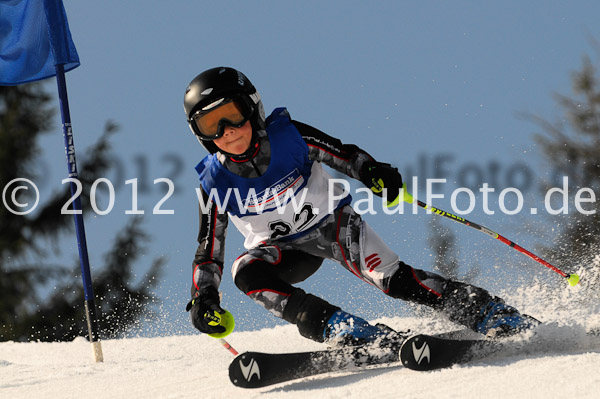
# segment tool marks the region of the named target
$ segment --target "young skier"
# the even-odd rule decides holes
[[[184,107],[190,128],[209,153],[196,167],[200,180],[200,221],[199,244],[193,264],[192,299],[188,305],[193,325],[203,333],[220,333],[225,327],[209,325],[204,313],[217,311],[223,314],[218,293],[224,267],[225,239],[229,217],[245,238],[246,251],[234,261],[231,272],[236,286],[250,298],[278,317],[296,325],[302,336],[333,345],[353,345],[372,342],[393,333],[384,325],[374,325],[294,286],[317,271],[324,259],[334,260],[361,279],[375,286],[388,296],[430,306],[444,313],[453,321],[488,336],[511,335],[534,325],[536,321],[479,287],[447,279],[433,273],[413,268],[402,261],[361,218],[350,205],[351,197],[336,184],[329,193],[328,176],[321,163],[360,181],[379,195],[385,192],[388,203],[393,203],[401,193],[402,179],[397,169],[388,164],[379,162],[357,146],[345,144],[313,127],[292,119],[285,108],[278,108],[266,119],[259,93],[243,73],[231,68],[217,67],[203,72],[192,80],[185,93]]]

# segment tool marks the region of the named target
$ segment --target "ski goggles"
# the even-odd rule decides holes
[[[223,100],[227,102],[209,110],[202,109],[193,114],[189,121],[192,126],[195,133],[203,140],[213,140],[222,137],[226,126],[230,126],[238,128],[243,126],[248,120],[252,112],[237,101],[231,100]]]

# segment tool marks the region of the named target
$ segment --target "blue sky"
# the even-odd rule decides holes
[[[530,112],[554,121],[561,117],[552,93],[570,93],[570,73],[580,67],[583,54],[595,54],[589,38],[600,38],[597,21],[600,5],[590,2],[539,1],[517,2],[305,1],[301,2],[239,1],[185,1],[152,3],[135,0],[92,2],[64,0],[73,39],[80,55],[81,66],[67,75],[75,142],[79,158],[98,137],[108,118],[120,124],[120,133],[112,138],[118,171],[109,177],[117,190],[114,210],[109,215],[88,217],[86,224],[93,273],[115,234],[129,216],[123,212],[131,207],[131,187],[123,182],[133,178],[146,179],[139,196],[139,208],[146,211],[144,225],[154,239],[137,273],[141,276],[152,258],[164,255],[168,260],[157,294],[163,299],[164,320],[149,327],[153,333],[192,332],[183,309],[188,298],[198,225],[195,189],[199,184],[193,167],[206,153],[188,129],[182,105],[183,93],[189,81],[205,69],[225,64],[242,70],[259,90],[267,111],[285,105],[293,117],[367,150],[380,161],[392,163],[409,179],[414,173],[421,178],[447,175],[449,183],[442,188],[447,196],[460,182],[496,179],[499,189],[515,182],[529,188],[528,201],[540,201],[539,182],[551,174],[532,138],[537,127],[517,114]],[[477,283],[497,291],[508,284],[506,274],[547,273],[542,266],[468,228],[443,221],[458,237],[461,261],[478,264],[484,269]],[[404,308],[354,278],[340,267],[329,262],[302,287],[366,318],[399,312]],[[433,255],[427,244],[431,215],[367,216],[366,219],[408,264],[430,270]],[[230,224],[222,305],[232,311],[242,329],[271,326],[276,320],[237,291],[230,280],[229,265],[243,251],[241,235]],[[470,218],[506,235],[530,250],[554,237],[545,228],[544,217],[484,215],[479,205]],[[44,137],[41,163],[47,171],[42,194],[58,188],[66,174],[60,122],[54,121],[56,133]],[[152,215],[152,208],[162,198],[164,185],[152,185],[153,178],[171,177],[177,192],[162,205],[175,215]],[[74,236],[61,240],[62,252],[57,257],[70,262],[77,251]],[[449,198],[434,201],[441,209],[449,209]],[[525,164],[532,175],[517,172]],[[55,90],[55,83],[49,79],[47,89]]]

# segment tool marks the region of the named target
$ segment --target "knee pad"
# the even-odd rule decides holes
[[[241,269],[236,275],[234,281],[235,285],[244,293],[248,295],[252,292],[259,291],[270,291],[279,293],[287,296],[291,294],[295,288],[287,282],[280,279],[277,274],[272,265],[265,261],[261,260],[255,260],[255,261]]]

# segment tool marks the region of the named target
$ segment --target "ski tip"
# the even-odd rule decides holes
[[[244,352],[236,357],[231,363],[229,367],[229,373],[230,381],[236,386],[246,388],[255,388],[261,386],[261,369],[256,359],[257,354],[253,352]]]
[[[450,367],[456,364],[462,364],[470,361],[476,358],[480,358],[502,348],[502,343],[498,341],[482,339],[452,339],[444,338],[422,334],[418,334],[407,339],[403,344],[400,350],[400,359],[403,365],[410,369],[420,371],[427,371]]]
[[[420,370],[418,371],[428,370],[431,356],[430,346],[427,341],[428,336],[421,334],[416,334],[405,340],[400,349],[400,359],[403,366],[413,370]]]

